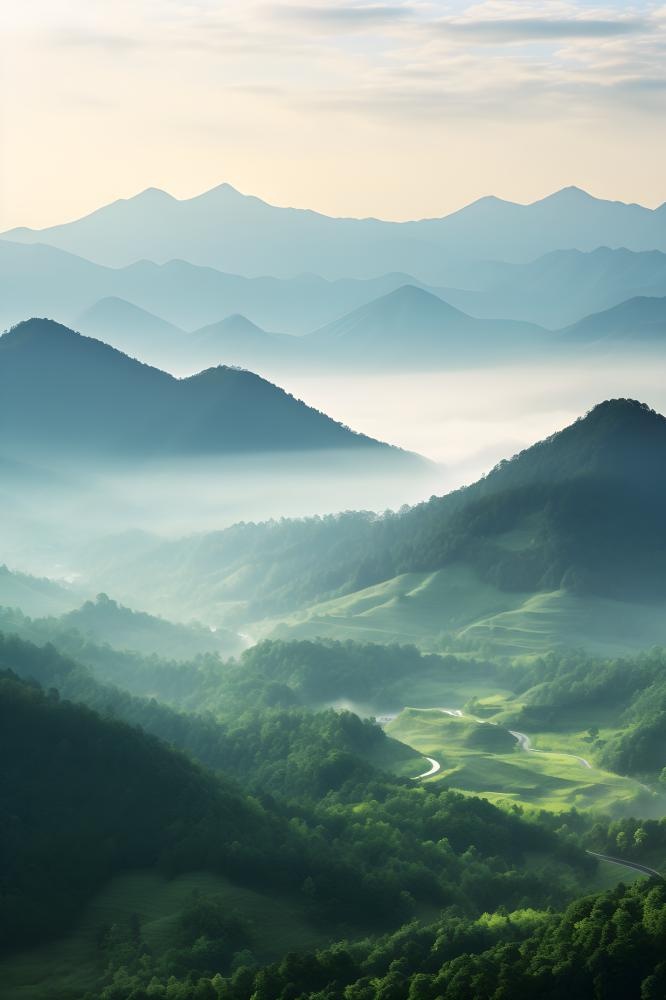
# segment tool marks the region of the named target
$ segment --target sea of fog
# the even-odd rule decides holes
[[[604,399],[620,397],[639,399],[662,413],[666,412],[666,383],[663,359],[642,356],[596,362],[591,358],[581,359],[581,363],[530,367],[511,365],[482,369],[399,374],[311,376],[306,374],[282,375],[281,384],[289,392],[364,433],[423,454],[440,465],[439,481],[442,492],[473,482],[499,461],[563,428]]]
[[[171,538],[225,528],[235,522],[306,516],[358,509],[381,511],[415,503],[475,481],[500,461],[567,425],[603,399],[621,396],[640,399],[659,411],[666,412],[666,384],[661,363],[643,358],[549,367],[502,366],[485,369],[383,375],[284,374],[274,380],[296,396],[359,431],[426,456],[433,463],[421,469],[377,467],[363,454],[342,461],[334,453],[236,456],[145,464],[141,466],[58,469],[54,477],[3,485],[6,515],[0,528],[4,557],[9,566],[49,577],[77,579],[84,552],[93,540],[138,531]]]

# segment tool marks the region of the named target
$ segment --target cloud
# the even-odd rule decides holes
[[[141,46],[144,42],[137,37],[118,33],[102,31],[93,31],[87,32],[75,30],[51,32],[50,41],[57,46],[84,49],[89,48],[105,50],[112,53],[126,52]]]
[[[357,4],[291,5],[270,8],[271,14],[275,19],[292,21],[308,29],[319,27],[329,29],[344,31],[365,30],[392,24],[411,18],[414,12],[411,7],[403,5],[369,4]]]
[[[574,39],[612,38],[640,33],[646,29],[646,22],[642,19],[609,19],[528,17],[521,18],[447,20],[438,22],[439,30],[445,34],[461,40],[486,44]]]

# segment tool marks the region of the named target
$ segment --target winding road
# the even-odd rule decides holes
[[[433,758],[429,757],[424,758],[429,762],[431,766],[429,770],[420,775],[416,776],[415,780],[417,780],[429,777],[437,773],[441,768],[441,764]]]
[[[628,860],[620,859],[593,851],[587,850],[587,854],[599,860],[628,868],[636,871],[649,877],[656,878],[661,881],[665,880],[663,875],[656,870],[637,862],[633,862]]]
[[[578,761],[583,766],[590,769],[592,768],[590,762],[583,757],[568,753],[559,751],[550,751],[540,750],[532,747],[530,738],[526,734],[516,731],[509,730],[510,734],[516,739],[522,750],[528,752],[545,754],[550,755],[568,757]]]
[[[549,751],[537,749],[531,746],[531,740],[527,734],[517,731],[508,730],[523,751],[561,757],[566,757],[576,760],[585,768],[592,769],[591,763],[586,759],[580,756],[560,751]],[[417,776],[414,780],[429,778],[441,770],[441,763],[430,757],[425,757],[431,765],[429,770]],[[452,717],[465,718],[464,713],[458,709],[440,708],[439,711]],[[481,724],[497,725],[497,723],[488,723],[484,720],[469,716],[474,721]],[[625,862],[603,856],[604,860],[613,861],[619,865]]]

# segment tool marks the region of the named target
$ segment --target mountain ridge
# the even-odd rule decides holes
[[[390,271],[405,271],[428,283],[442,283],[448,266],[455,260],[526,260],[555,249],[570,248],[589,250],[601,245],[627,246],[635,250],[666,249],[666,234],[660,224],[663,210],[596,198],[576,188],[566,188],[528,204],[484,198],[445,216],[400,222],[327,216],[307,209],[276,206],[223,184],[193,197],[180,200],[148,192],[109,204],[77,220],[39,230],[13,229],[1,234],[3,238],[20,242],[45,242],[111,266],[122,266],[143,258],[159,262],[175,258],[250,275],[270,274],[287,278],[311,269],[328,278],[376,276]]]
[[[197,455],[248,452],[366,449],[401,460],[418,461],[414,456],[352,431],[251,372],[220,365],[183,380],[131,358],[105,343],[82,335],[52,321],[34,319],[18,325],[0,339],[0,441],[5,450],[57,450],[134,455]]]

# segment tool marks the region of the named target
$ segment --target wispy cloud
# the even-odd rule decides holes
[[[438,22],[438,28],[443,33],[459,40],[493,44],[511,42],[547,41],[552,40],[609,38],[636,34],[646,30],[647,24],[643,18],[605,19],[592,18],[511,17],[500,19],[479,19],[443,20]]]
[[[310,30],[321,28],[337,31],[361,31],[378,28],[410,19],[414,14],[414,9],[407,5],[329,3],[325,4],[288,4],[276,5],[268,8],[272,17],[276,19],[291,22]]]
[[[67,30],[65,31],[55,31],[50,34],[50,42],[58,46],[82,49],[90,48],[108,51],[112,53],[122,53],[141,47],[144,43],[140,37],[106,31],[89,31]]]

